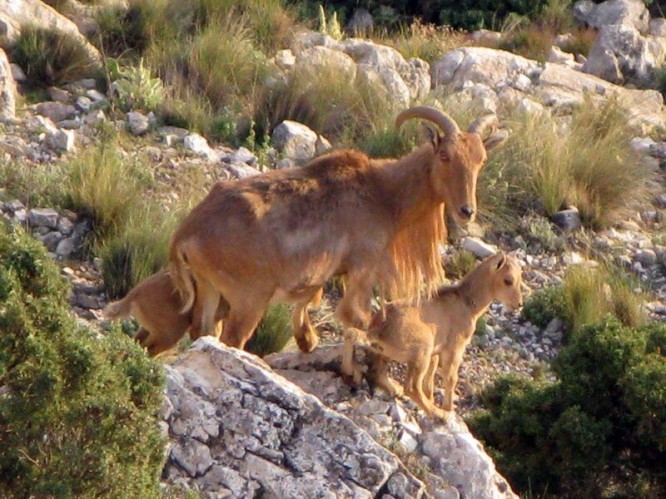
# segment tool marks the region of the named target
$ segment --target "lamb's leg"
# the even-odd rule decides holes
[[[445,411],[435,405],[434,401],[427,397],[423,390],[423,384],[429,365],[428,359],[432,356],[429,354],[421,356],[409,363],[408,368],[407,376],[405,384],[407,395],[428,414],[437,418],[446,419],[448,415]]]
[[[434,401],[434,395],[435,375],[437,368],[439,364],[439,355],[436,354],[431,356],[430,362],[424,380],[424,393],[430,400]]]
[[[453,405],[455,394],[455,390],[458,379],[458,372],[462,359],[462,350],[460,354],[452,353],[446,356],[440,363],[440,367],[445,391],[443,403],[443,408],[447,411],[453,411]]]
[[[292,313],[292,326],[295,339],[300,350],[306,353],[313,351],[317,346],[319,339],[310,322],[307,310],[309,304],[312,303],[315,307],[319,305],[321,301],[323,292],[323,288],[318,288],[313,294],[297,303]]]
[[[370,302],[372,295],[372,274],[365,272],[348,275],[346,291],[336,310],[336,316],[346,327],[342,363],[341,367],[342,375],[346,382],[352,386],[359,386],[362,380],[363,373],[360,367],[355,364],[353,355],[355,340],[360,335],[365,335],[364,331],[367,327],[370,317]]]
[[[386,358],[379,354],[372,352],[368,352],[367,354],[369,369],[366,377],[371,385],[374,385],[384,390],[392,397],[399,397],[403,395],[404,391],[402,386],[398,383],[392,380],[388,375],[388,363]]]

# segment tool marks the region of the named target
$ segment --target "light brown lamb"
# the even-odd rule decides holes
[[[193,315],[197,308],[197,304],[188,312],[182,313],[183,303],[179,295],[174,288],[172,280],[166,271],[159,271],[140,282],[122,299],[108,304],[103,311],[104,318],[111,320],[126,318],[130,316],[134,316],[141,326],[134,337],[148,352],[152,356],[156,356],[174,347],[189,329],[193,340],[198,338],[197,333],[190,330]],[[215,318],[215,336],[219,337],[222,325],[220,321],[225,317],[228,311],[228,306],[225,301],[221,299]]]
[[[464,225],[475,218],[476,206],[475,190],[478,174],[486,160],[486,151],[506,139],[502,133],[486,135],[486,131],[495,129],[496,117],[486,116],[474,122],[466,132],[460,130],[454,120],[440,111],[425,107],[414,107],[402,112],[395,123],[399,127],[406,119],[421,118],[437,124],[444,133],[435,133],[432,140],[401,159],[374,160],[359,151],[343,150],[317,158],[304,167],[272,171],[236,182],[216,185],[209,194],[183,221],[173,236],[170,247],[170,273],[188,311],[197,298],[201,303],[202,314],[194,314],[192,329],[199,334],[213,334],[214,316],[221,294],[231,307],[221,338],[227,345],[242,348],[251,336],[267,305],[272,301],[297,303],[294,319],[296,339],[301,350],[312,351],[319,340],[302,310],[332,276],[345,275],[346,291],[336,310],[336,317],[348,328],[367,329],[373,286],[377,285],[389,297],[416,297],[423,288],[435,290],[443,278],[438,245],[444,240],[443,207],[447,203],[458,222]],[[348,381],[360,382],[361,373],[353,364],[353,342],[346,340],[342,369]]]
[[[386,358],[407,364],[407,372],[403,392],[415,401],[428,414],[445,419],[452,413],[454,394],[458,378],[458,372],[465,350],[475,330],[476,322],[494,300],[500,301],[511,310],[522,307],[521,270],[515,258],[510,255],[499,254],[487,258],[457,284],[440,288],[432,299],[422,302],[419,307],[402,303],[393,303],[375,314],[366,338],[356,337],[358,343],[367,343],[377,355],[368,373],[368,380],[394,396],[402,395],[403,389],[387,376]],[[436,406],[433,397],[435,371],[439,365],[445,391],[442,409]]]

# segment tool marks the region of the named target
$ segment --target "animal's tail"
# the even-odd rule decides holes
[[[103,310],[103,316],[107,319],[112,320],[125,318],[129,316],[131,311],[131,300],[128,300],[126,296],[126,298],[108,304]]]
[[[188,265],[186,255],[176,242],[172,241],[169,251],[170,262],[168,271],[174,286],[181,298],[183,305],[181,312],[183,314],[187,313],[193,306],[195,299],[195,291],[193,277]]]

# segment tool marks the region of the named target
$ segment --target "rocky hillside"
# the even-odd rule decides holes
[[[640,321],[666,321],[666,191],[663,168],[666,157],[666,112],[658,84],[666,59],[666,20],[651,17],[640,0],[580,1],[571,6],[572,30],[558,33],[542,56],[531,58],[506,50],[517,45],[516,31],[460,33],[426,30],[427,47],[414,28],[410,40],[353,38],[330,28],[314,31],[298,24],[283,38],[256,44],[235,67],[219,54],[213,60],[237,78],[217,93],[210,93],[221,74],[204,72],[204,47],[187,47],[190,59],[180,65],[156,57],[165,46],[133,47],[139,57],[109,58],[112,36],[105,12],[141,15],[140,2],[53,2],[0,0],[0,211],[5,219],[25,226],[45,246],[72,285],[71,310],[101,331],[106,327],[100,312],[106,303],[164,264],[166,240],[180,216],[194,205],[215,181],[256,175],[268,169],[296,167],[333,148],[356,147],[378,155],[399,155],[422,140],[416,128],[401,136],[391,129],[395,113],[417,102],[445,109],[463,124],[483,114],[496,114],[511,138],[480,176],[481,221],[465,230],[450,226],[450,244],[441,248],[448,276],[458,278],[478,259],[500,250],[517,250],[527,287],[538,300],[521,315],[507,316],[495,305],[478,329],[460,373],[458,412],[463,414],[483,404],[479,392],[500,374],[517,373],[553,381],[550,364],[576,329],[593,321],[574,306],[590,297],[577,295],[554,314],[540,293],[552,289],[572,290],[578,269],[597,271],[608,281],[588,293],[609,296],[603,306],[622,319],[616,301],[624,301]],[[167,384],[162,426],[170,441],[162,481],[174,491],[191,489],[205,497],[299,497],[311,492],[330,497],[507,497],[515,494],[459,417],[444,426],[427,420],[409,401],[388,399],[362,389],[352,393],[338,377],[336,346],[325,346],[308,356],[288,352],[260,359],[205,339],[165,361]],[[41,41],[40,29],[77,44],[77,64],[51,63],[41,72],[26,40]],[[326,345],[341,341],[331,311],[338,297],[332,289],[313,318]],[[588,52],[570,50],[582,28],[595,32]],[[187,87],[174,68],[186,65],[200,87]],[[238,33],[238,53],[245,49],[245,32]],[[609,284],[614,275],[622,275],[622,284]],[[393,366],[394,376],[402,376],[400,366]],[[246,78],[240,70],[253,64]],[[59,57],[74,57],[63,48]]]

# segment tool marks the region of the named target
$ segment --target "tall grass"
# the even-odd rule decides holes
[[[438,26],[431,24],[425,24],[417,19],[408,25],[401,25],[398,33],[389,35],[385,34],[377,38],[379,42],[391,46],[400,52],[406,59],[419,58],[431,63],[442,57],[447,52],[467,44],[464,32],[454,30],[448,26]]]
[[[513,112],[504,123],[511,131],[509,139],[503,147],[492,154],[486,170],[480,177],[480,195],[483,211],[490,219],[507,221],[513,213],[524,214],[534,210],[548,217],[566,206],[577,206],[586,225],[595,229],[605,227],[622,217],[632,205],[646,198],[654,173],[643,163],[630,145],[632,135],[626,111],[615,101],[599,104],[587,98],[573,113],[569,127],[563,127],[551,116]]]
[[[143,192],[151,182],[151,174],[139,160],[128,160],[123,158],[114,141],[102,142],[100,146],[83,151],[66,165],[65,198],[66,206],[91,218],[95,234],[99,238],[116,231],[128,221],[132,213],[139,207]]]
[[[250,352],[262,357],[272,353],[281,351],[286,345],[292,337],[292,331],[290,319],[290,309],[288,305],[282,304],[269,306],[265,314],[254,335],[246,345],[245,349]]]
[[[269,134],[275,126],[285,119],[295,120],[306,125],[329,138],[349,143],[354,143],[385,128],[392,118],[393,112],[386,90],[382,87],[360,77],[351,82],[349,76],[333,65],[318,65],[314,67],[302,67],[291,72],[285,82],[267,86],[263,90],[256,107],[254,120],[258,127],[259,135]]]
[[[101,67],[99,61],[95,60],[85,48],[80,40],[70,35],[47,29],[29,25],[22,28],[20,34],[10,47],[10,59],[24,70],[31,85],[40,86],[61,85],[81,79],[101,76]]]

